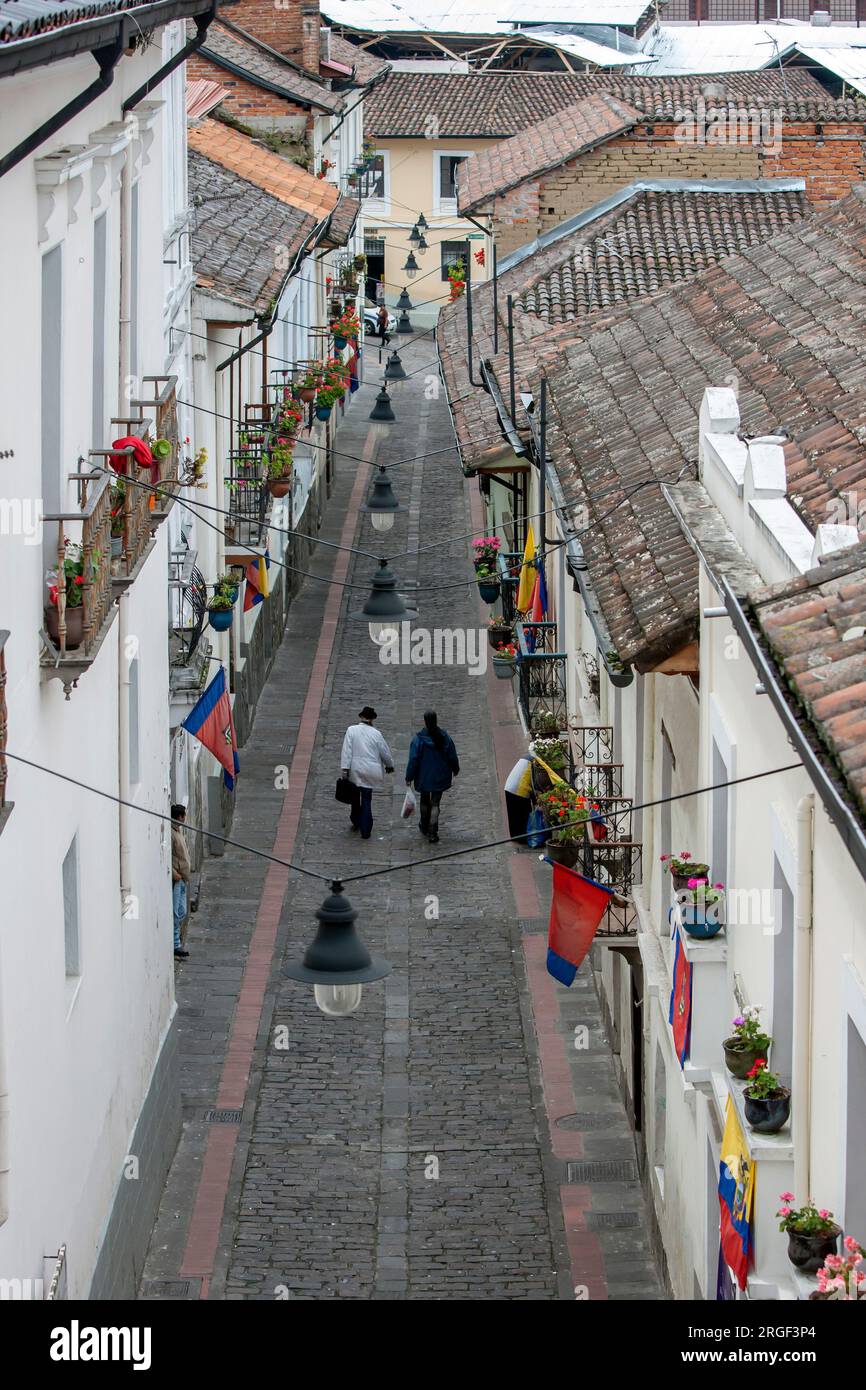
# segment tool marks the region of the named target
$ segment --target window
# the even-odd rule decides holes
[[[106,267],[107,245],[107,214],[103,213],[94,221],[93,256],[93,343],[92,374],[92,439],[94,448],[101,448],[105,425],[106,319]]]
[[[135,183],[131,191],[131,213],[129,237],[130,241],[130,317],[129,340],[129,370],[134,380],[135,394],[140,395],[139,368],[139,285],[140,241],[140,183]]]
[[[457,190],[457,167],[469,156],[459,153],[438,154],[436,164],[436,203],[438,207],[447,210],[449,205],[452,210],[456,210]]]
[[[43,503],[45,512],[61,512],[66,510],[61,481],[62,423],[62,291],[62,246],[58,245],[43,255],[41,270],[41,440]]]
[[[469,252],[469,241],[443,241],[441,245],[441,277],[443,281],[448,281],[450,267],[461,263],[465,269],[468,264]]]
[[[65,940],[65,972],[67,977],[75,977],[81,975],[81,953],[80,930],[78,845],[77,834],[72,841],[63,862],[62,872],[63,905]]]
[[[372,166],[367,173],[366,194],[368,198],[380,201],[386,201],[388,197],[387,184],[387,172],[386,159],[384,153],[377,153],[373,159]]]

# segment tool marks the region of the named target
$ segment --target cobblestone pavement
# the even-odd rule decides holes
[[[437,863],[434,856],[503,834],[496,738],[520,730],[491,678],[457,665],[383,665],[363,623],[349,621],[365,594],[348,588],[327,607],[328,585],[308,582],[295,605],[243,759],[233,835],[320,873],[345,878],[422,859],[418,866],[345,884],[367,946],[395,966],[387,981],[366,987],[360,1011],[348,1019],[327,1018],[315,1007],[311,989],[283,978],[279,962],[304,950],[328,885],[310,879],[269,877],[266,863],[237,850],[208,862],[179,987],[186,1125],[152,1240],[142,1297],[571,1300],[581,1278],[591,1297],[658,1297],[659,1287],[648,1251],[640,1186],[631,1175],[598,1196],[569,1182],[568,1157],[635,1156],[587,968],[582,973],[582,1014],[595,1028],[593,1054],[580,1057],[583,1097],[572,1109],[605,1107],[616,1130],[557,1143],[548,1123],[551,1096],[565,1073],[566,1010],[579,990],[563,991],[543,972],[541,917],[521,928],[510,865],[519,856],[508,845]],[[415,374],[392,395],[398,422],[374,442],[367,418],[375,387],[364,386],[337,437],[340,451],[385,462],[426,454],[393,470],[393,484],[406,510],[384,539],[353,511],[370,478],[370,467],[343,458],[321,535],[392,555],[401,582],[419,585],[417,627],[476,629],[485,621],[474,584],[467,582],[467,540],[446,547],[445,537],[470,531],[470,487],[463,478],[428,336],[403,349],[404,365]],[[333,796],[343,733],[364,703],[375,706],[398,771],[375,801],[373,837],[361,843]],[[431,846],[400,813],[409,740],[431,706],[457,742],[462,772],[443,801],[439,846]],[[638,1229],[588,1236],[584,1213],[597,1205],[638,1212]],[[374,562],[352,556],[347,579],[365,585]],[[325,578],[339,562],[332,551],[318,551],[311,565]],[[291,765],[289,792],[274,790],[275,767]],[[206,1111],[228,1107],[228,1125]]]

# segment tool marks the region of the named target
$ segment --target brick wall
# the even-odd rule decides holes
[[[194,54],[187,62],[188,80],[203,78],[217,81],[230,93],[221,105],[234,117],[256,128],[285,129],[302,136],[310,119],[308,110],[261,88],[221,68],[199,54]]]
[[[318,3],[311,3],[307,0],[240,0],[227,11],[228,20],[268,44],[309,72],[319,74],[321,16]]]
[[[804,177],[807,199],[817,208],[845,195],[855,183],[863,180],[866,169],[866,145],[861,127],[837,124],[818,131],[813,123],[785,125],[779,143],[764,149],[745,138],[740,144],[686,144],[674,138],[674,126],[655,126],[651,135],[643,131],[620,136],[534,181],[529,181],[497,199],[495,225],[499,256],[505,255],[638,179],[666,179]]]

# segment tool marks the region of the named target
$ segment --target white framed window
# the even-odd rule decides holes
[[[434,211],[441,214],[453,214],[457,212],[457,191],[456,182],[458,165],[469,157],[470,151],[448,151],[436,150],[434,154]]]
[[[391,184],[390,151],[377,151],[374,160],[372,168],[367,176],[368,180],[367,186],[369,190],[365,199],[365,207],[372,205],[371,211],[382,211],[390,204],[391,196]]]

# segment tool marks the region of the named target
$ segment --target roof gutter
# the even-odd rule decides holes
[[[862,877],[866,880],[866,835],[857,814],[842,795],[835,781],[820,761],[802,728],[779,682],[776,671],[761,646],[738,597],[734,593],[727,580],[722,578],[722,590],[730,619],[754,666],[759,680],[777,712],[792,744],[801,757],[805,768],[817,791],[828,814]]]
[[[337,132],[350,114],[363,102],[366,96],[391,70],[390,66],[382,72],[374,76],[369,83],[364,86],[359,99],[346,109],[338,122],[323,138],[323,144],[328,142]]]
[[[329,108],[307,97],[301,96],[287,86],[283,87],[249,70],[212,50],[204,47],[201,55],[220,68],[263,90],[287,100],[328,113]],[[316,80],[310,77],[311,82]]]
[[[220,0],[214,0],[210,8],[206,13],[194,16],[196,34],[175,54],[129,97],[124,101],[122,109],[124,114],[133,108],[190,56],[204,45],[209,26],[217,16]]]
[[[481,360],[482,384],[493,399],[504,435],[515,454],[519,457],[527,457],[528,449],[519,434],[515,424],[508,413],[494,374],[488,363]]]
[[[126,22],[126,47],[131,37],[162,26],[176,19],[194,19],[205,6],[200,0],[163,0],[159,3],[148,3],[107,14],[100,14],[20,39],[13,38],[0,46],[0,77],[12,75],[57,61],[93,53],[112,44],[120,23]]]

